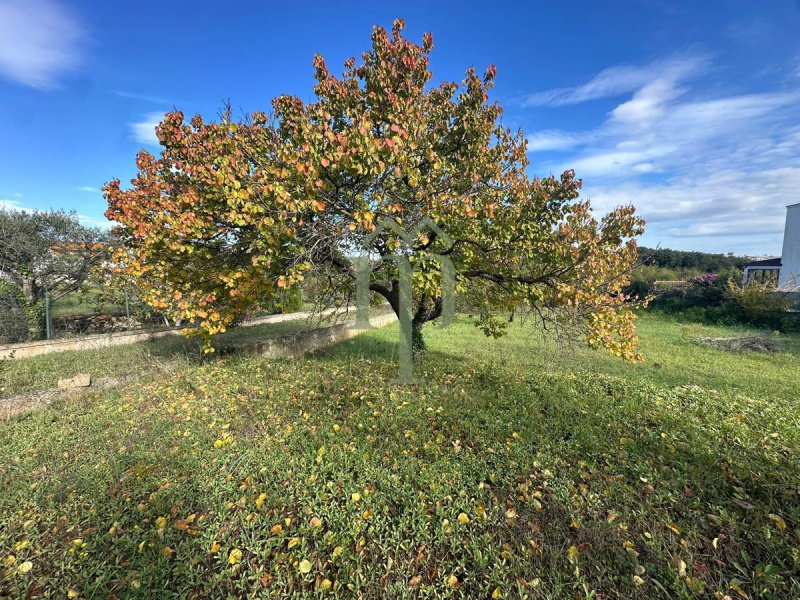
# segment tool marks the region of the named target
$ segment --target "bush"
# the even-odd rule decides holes
[[[800,314],[788,312],[789,302],[785,294],[775,292],[769,285],[755,282],[742,286],[730,279],[724,285],[722,277],[704,275],[694,277],[689,288],[664,292],[651,303],[651,309],[657,312],[676,315],[682,320],[713,325],[747,325],[785,332],[800,331]]]
[[[46,314],[44,300],[37,300],[35,303],[28,304],[26,316],[29,329],[29,339],[34,340],[43,340],[46,336]]]
[[[300,286],[296,285],[285,290],[282,299],[275,305],[280,312],[290,313],[299,311],[302,307],[303,302],[302,293]]]
[[[29,337],[29,320],[28,305],[22,290],[17,286],[7,281],[0,280],[0,343],[12,343],[26,341]]]

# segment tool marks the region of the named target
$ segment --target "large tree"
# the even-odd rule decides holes
[[[638,359],[632,314],[625,308],[623,289],[636,256],[636,239],[644,225],[631,207],[621,207],[597,220],[579,194],[581,184],[572,171],[542,179],[528,176],[525,137],[502,126],[500,105],[488,101],[496,70],[491,65],[481,77],[470,67],[460,85],[448,82],[432,85],[428,60],[434,42],[428,33],[420,46],[402,37],[403,21],[397,20],[390,34],[377,26],[360,64],[349,58],[340,77],[331,74],[321,56],[315,56],[315,100],[309,104],[288,95],[274,99],[271,114],[257,113],[244,123],[233,123],[227,110],[220,122],[206,123],[197,115],[188,125],[180,112],[168,114],[156,131],[164,148],[159,158],[142,151],[136,160],[140,171],[127,191],[115,180],[106,185],[109,218],[118,222],[124,245],[117,257],[121,268],[140,279],[148,302],[176,317],[197,322],[204,333],[216,333],[241,318],[261,298],[311,275],[326,302],[348,303],[357,277],[355,257],[369,249],[371,274],[368,288],[380,295],[400,314],[401,278],[394,255],[402,255],[414,266],[412,315],[415,346],[422,347],[422,326],[443,314],[441,255],[454,265],[458,292],[482,315],[480,324],[487,333],[500,333],[503,311],[522,304],[559,332],[583,334],[590,344],[632,360]],[[399,230],[415,231],[414,240],[404,240]],[[424,221],[435,226],[416,231]]]

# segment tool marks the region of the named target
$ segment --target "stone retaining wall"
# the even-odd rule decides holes
[[[271,339],[237,348],[239,350],[247,353],[260,355],[268,358],[291,357],[301,356],[313,351],[354,337],[366,330],[353,328],[350,324],[344,323],[287,336]],[[397,318],[394,312],[373,317],[369,320],[374,327],[382,327],[395,322]]]
[[[136,343],[173,335],[177,335],[186,328],[173,328],[159,331],[135,331],[90,335],[79,337],[0,345],[0,360],[26,358],[56,352],[102,348]],[[312,315],[308,312],[299,312],[284,314],[272,315],[248,320],[238,326],[244,327],[302,319]],[[325,316],[333,312],[332,310],[322,311],[321,316]]]
[[[237,351],[269,358],[297,357],[352,338],[368,330],[352,328],[350,324],[344,323],[237,347]],[[128,375],[120,379],[109,378],[92,381],[90,386],[61,389],[55,388],[30,392],[0,399],[0,419],[5,418],[47,405],[55,399],[67,395],[78,396],[100,388],[110,388],[146,375],[146,370],[133,376]],[[376,328],[386,326],[396,321],[397,317],[392,313],[376,315],[370,319],[371,325]],[[279,315],[298,317],[296,312],[294,315]],[[158,332],[166,335],[170,332]]]

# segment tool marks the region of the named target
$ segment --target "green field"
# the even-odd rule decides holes
[[[518,322],[505,339],[488,340],[465,319],[445,330],[428,329],[423,383],[413,387],[394,386],[397,327],[373,331],[304,359],[276,360],[230,355],[200,364],[188,361],[165,377],[151,377],[111,390],[94,392],[0,423],[0,597],[160,597],[571,598],[800,598],[800,412],[800,338],[772,335],[782,350],[774,354],[734,354],[697,343],[700,337],[754,335],[753,331],[685,325],[649,315],[639,321],[646,363],[632,366],[587,350],[557,347]]]

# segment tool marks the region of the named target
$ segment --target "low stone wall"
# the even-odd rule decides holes
[[[237,349],[246,353],[259,355],[269,358],[292,357],[300,356],[321,348],[355,337],[366,330],[353,328],[350,324],[344,323],[287,336],[263,341],[250,345],[243,346]],[[373,327],[383,327],[396,321],[397,317],[392,313],[372,317],[370,321]]]
[[[186,328],[174,328],[158,331],[136,331],[90,335],[79,337],[0,345],[0,359],[15,359],[26,358],[56,352],[103,348],[136,343],[173,335],[178,335]],[[267,316],[248,320],[238,326],[245,327],[303,319],[312,315],[308,312],[300,312]],[[322,311],[321,316],[332,314],[333,310]]]
[[[352,338],[368,330],[352,328],[348,323],[335,325],[316,329],[248,345],[237,347],[236,351],[270,358],[297,357]],[[85,374],[91,385],[71,388],[55,388],[25,393],[0,399],[0,419],[5,418],[47,405],[54,400],[66,395],[79,396],[100,388],[111,388],[147,375],[146,370],[135,375],[127,375],[121,378],[108,378],[91,381],[91,374]],[[370,319],[371,325],[376,328],[383,327],[395,322],[398,318],[392,313],[376,315]],[[282,317],[291,316],[295,315],[278,315]],[[164,334],[170,332],[158,332]]]

